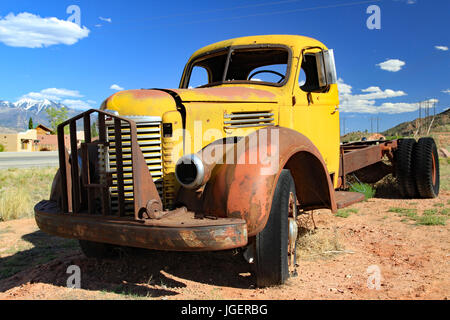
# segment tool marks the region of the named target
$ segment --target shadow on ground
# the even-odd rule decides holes
[[[118,248],[118,258],[102,260],[87,258],[82,254],[76,240],[69,240],[49,235],[41,231],[36,231],[23,236],[22,239],[33,244],[33,247],[0,259],[0,292],[4,292],[12,288],[28,283],[46,283],[65,288],[68,277],[67,268],[71,265],[78,265],[81,270],[81,289],[105,292],[114,292],[120,294],[147,297],[158,297],[178,294],[175,289],[187,286],[183,280],[189,280],[214,285],[238,288],[249,288],[255,281],[250,265],[243,259],[242,254],[235,251],[209,252],[200,253],[156,251],[132,248]],[[169,276],[175,276],[180,280],[174,280]]]

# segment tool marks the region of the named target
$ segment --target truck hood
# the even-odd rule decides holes
[[[234,87],[203,88],[195,89],[174,89],[173,91],[177,93],[181,98],[183,102],[277,102],[277,95],[266,89],[232,86]]]
[[[268,90],[271,89],[232,86],[233,87],[223,87],[191,89],[151,89],[129,90],[121,91],[114,94],[105,100],[102,104],[101,109],[116,110],[122,115],[134,116],[157,115],[161,116],[168,111],[176,110],[176,102],[173,95],[178,95],[183,103],[187,103],[194,102],[199,103],[203,102],[208,103],[225,103],[230,102],[253,103],[257,102],[262,103],[278,103],[278,95]]]

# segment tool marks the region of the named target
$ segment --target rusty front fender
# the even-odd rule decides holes
[[[191,210],[213,216],[221,217],[242,218],[246,220],[249,236],[253,236],[262,231],[266,224],[271,208],[275,188],[282,169],[289,169],[294,179],[298,198],[301,206],[304,210],[327,208],[336,211],[333,185],[324,161],[319,151],[307,137],[291,129],[279,127],[267,127],[254,132],[238,141],[232,148],[226,148],[226,154],[223,162],[215,165],[208,183],[202,189],[194,191],[181,188],[177,199]]]

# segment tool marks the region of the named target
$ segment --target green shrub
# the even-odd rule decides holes
[[[417,209],[401,208],[392,207],[387,211],[390,212],[399,213],[401,217],[402,216],[405,216],[411,218],[415,218],[417,215]]]
[[[354,192],[358,192],[364,194],[365,198],[365,200],[372,198],[373,198],[376,192],[375,187],[374,189],[371,185],[363,183],[355,183],[353,184],[352,184],[349,191]]]
[[[1,143],[0,146],[0,152],[4,152],[5,148]]]
[[[357,213],[359,210],[355,208],[350,208],[348,209],[342,209],[338,210],[338,211],[335,215],[335,216],[343,218],[347,218],[350,214],[351,213]]]
[[[426,209],[428,210],[424,210],[423,214],[427,216],[433,215],[437,214],[437,209]]]
[[[439,216],[435,216],[431,215],[433,216],[422,216],[418,218],[417,217],[416,224],[421,225],[445,225],[446,223],[446,217]]]

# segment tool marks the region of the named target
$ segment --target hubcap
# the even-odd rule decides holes
[[[297,216],[297,209],[295,195],[291,192],[289,195],[289,211],[288,226],[289,230],[288,237],[289,238],[288,245],[288,265],[289,273],[291,277],[297,276],[297,269],[296,252],[298,229],[297,220],[296,222]]]

